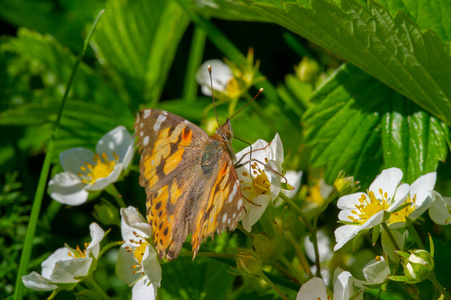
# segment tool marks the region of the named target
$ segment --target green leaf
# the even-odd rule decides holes
[[[120,85],[124,85],[128,93],[129,101],[136,110],[143,100],[155,106],[160,97],[179,42],[189,22],[182,9],[173,1],[160,0],[156,1],[138,0],[139,1],[111,0],[107,2],[105,15],[93,39],[99,60],[115,75]]]
[[[215,0],[203,3],[202,1],[198,1],[196,7],[198,11],[215,18],[220,18],[220,19],[240,21],[267,22],[271,20],[257,13],[253,10],[235,1],[234,2],[225,0]]]
[[[6,43],[2,45],[2,50],[11,54],[14,56],[8,62],[8,73],[12,88],[11,97],[21,99],[21,101],[38,102],[43,101],[45,97],[61,98],[76,59],[74,55],[60,45],[54,38],[47,36],[22,28],[18,30],[17,38],[9,38]],[[70,98],[76,98],[87,103],[97,103],[112,110],[121,115],[127,115],[132,118],[130,111],[118,97],[115,91],[99,78],[88,65],[81,63],[78,73],[74,80],[74,88],[70,94]],[[30,83],[34,79],[38,80],[42,86],[38,87],[33,87]]]
[[[421,30],[430,29],[434,31],[444,42],[451,41],[451,1],[432,0],[418,0],[414,1],[394,0],[375,0],[388,10],[393,17],[399,10],[405,13],[415,21]]]
[[[404,174],[404,181],[411,182],[422,174],[436,170],[439,161],[445,159],[447,152],[446,140],[448,132],[445,126],[438,120],[422,110],[417,106],[379,81],[351,65],[344,65],[323,84],[313,95],[312,102],[317,104],[310,108],[304,115],[304,119],[307,129],[305,141],[308,145],[313,146],[311,159],[314,166],[328,165],[325,174],[326,181],[333,182],[340,170],[353,175],[365,186],[372,182],[380,169],[395,166],[403,170]]]
[[[295,3],[285,3],[281,5],[279,1],[256,1],[246,1],[248,7],[254,9],[278,24],[341,56],[358,67],[404,95],[451,126],[451,85],[447,82],[451,75],[451,58],[448,49],[437,34],[430,30],[422,33],[415,22],[402,12],[398,12],[393,20],[390,15],[383,7],[374,2],[369,2],[368,9],[354,0],[343,0],[340,7],[326,0],[311,0],[311,8]]]
[[[162,265],[163,273],[163,278],[170,278],[170,281],[162,281],[161,291],[162,299],[221,299],[225,299],[228,291],[233,283],[235,277],[227,272],[228,266],[211,259],[198,257],[193,264],[191,257],[179,257],[178,259],[168,264]]]
[[[59,153],[67,149],[75,147],[82,147],[94,149],[99,138],[114,128],[119,125],[123,125],[127,128],[131,128],[134,119],[124,118],[118,115],[113,111],[101,105],[74,100],[68,100],[65,107],[61,121],[58,137],[55,143],[55,154],[54,161],[57,160]],[[44,142],[50,138],[58,110],[59,100],[50,99],[41,103],[37,103],[25,104],[17,108],[0,113],[0,126],[28,126],[25,135],[21,140],[22,146],[29,147],[37,147],[41,149],[45,146]]]

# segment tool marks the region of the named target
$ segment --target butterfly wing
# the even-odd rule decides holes
[[[219,234],[228,228],[234,230],[236,227],[243,209],[243,202],[239,179],[236,172],[230,154],[223,147],[217,157],[213,157],[214,161],[211,174],[205,187],[201,192],[196,209],[191,213],[190,228],[192,234],[191,240],[194,257],[198,251],[202,241],[211,236],[214,238],[215,231]],[[206,151],[203,156],[214,156]]]
[[[200,172],[202,155],[205,143],[210,139],[207,134],[197,126],[178,116],[165,111],[154,109],[145,109],[139,112],[135,124],[135,134],[138,138],[139,151],[141,152],[140,171],[140,185],[145,187],[147,196],[147,218],[152,227],[155,247],[161,259],[168,253],[168,260],[176,258],[189,231],[189,218],[191,211],[190,207],[193,196],[197,194],[192,190],[197,187],[195,175]]]

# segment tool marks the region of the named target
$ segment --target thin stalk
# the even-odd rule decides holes
[[[126,206],[122,198],[122,196],[112,183],[105,188],[105,189],[116,201],[119,207],[121,208],[125,208]]]
[[[14,300],[18,300],[22,299],[23,290],[24,286],[21,278],[27,273],[32,250],[35,233],[44,194],[47,184],[50,167],[54,152],[54,144],[57,136],[62,115],[69,93],[72,84],[79,65],[87,49],[89,42],[102,15],[105,10],[101,10],[97,16],[86,38],[81,52],[76,61],[65,90],[55,124],[41,171],[37,189],[35,195],[25,238],[24,245],[21,255],[20,263],[15,284]]]
[[[314,227],[310,224],[305,215],[302,211],[300,207],[295,204],[291,199],[284,194],[280,192],[279,197],[280,197],[292,208],[298,213],[310,234],[314,248],[315,256],[315,264],[317,269],[316,272],[315,276],[322,278],[321,277],[321,270],[319,253],[317,239],[316,231]]]
[[[282,256],[279,260],[285,265],[289,272],[291,272],[291,277],[296,278],[297,284],[298,284],[304,281],[304,280],[299,272],[299,271],[294,268],[292,263],[284,256]]]
[[[288,300],[288,297],[282,293],[272,281],[262,272],[259,273],[261,274],[257,275],[264,280],[268,285],[280,295],[282,299],[287,300]]]
[[[83,281],[89,288],[97,292],[101,297],[101,299],[105,299],[106,300],[110,299],[110,298],[98,284],[94,279],[92,275],[86,277]]]
[[[311,271],[310,265],[309,264],[303,252],[299,246],[297,242],[291,233],[287,232],[285,236],[290,243],[291,243],[295,250],[297,254],[299,260],[301,264],[301,266],[308,275],[310,279],[314,277]],[[300,282],[305,284],[306,280],[305,280],[304,280]]]
[[[443,287],[437,279],[434,273],[429,279],[433,284],[447,300],[451,300],[451,297],[447,290]]]
[[[191,103],[195,102],[197,93],[197,83],[195,79],[195,75],[201,63],[203,55],[204,47],[206,39],[206,33],[203,29],[198,26],[195,26],[189,56],[184,85],[183,90],[183,98],[186,103]]]
[[[401,250],[393,236],[386,223],[387,222],[382,222],[382,224],[381,224],[387,234],[392,244],[396,251],[397,250]]]

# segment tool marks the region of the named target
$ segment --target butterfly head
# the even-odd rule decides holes
[[[217,135],[221,138],[220,139],[227,143],[229,143],[232,141],[233,137],[233,132],[231,126],[230,120],[228,118],[227,121],[222,125],[218,127],[215,133]]]

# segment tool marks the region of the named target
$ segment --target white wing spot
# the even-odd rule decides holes
[[[227,213],[225,213],[222,218],[222,223],[225,223],[227,219]]]
[[[162,111],[161,114],[165,116],[169,115],[168,114],[168,112],[166,111]]]
[[[143,137],[144,132],[142,130],[140,133],[141,138],[142,137]]]
[[[151,113],[151,109],[146,109],[145,111],[144,109],[143,116],[144,119],[148,117],[148,115],[149,117]]]
[[[147,146],[149,143],[149,136],[145,136],[143,139],[143,146]]]
[[[236,215],[236,213],[233,213],[232,218],[235,219]]]
[[[158,116],[156,122],[153,127],[154,131],[159,131],[159,130],[161,126],[162,122],[164,122],[164,119],[165,121],[167,117],[166,116],[161,114],[161,115]]]
[[[241,208],[243,203],[242,198],[240,198],[237,204],[237,208],[240,209]]]
[[[144,124],[142,121],[140,124],[140,128],[141,128],[145,125]]]
[[[231,219],[229,218],[227,221],[228,225],[229,224],[231,223]]]
[[[152,160],[151,163],[151,165],[154,165],[154,160]]]
[[[237,185],[234,185],[232,192],[229,196],[228,200],[227,202],[231,203],[233,200],[237,192]]]
[[[182,123],[189,125],[191,123],[187,120],[184,120]]]

